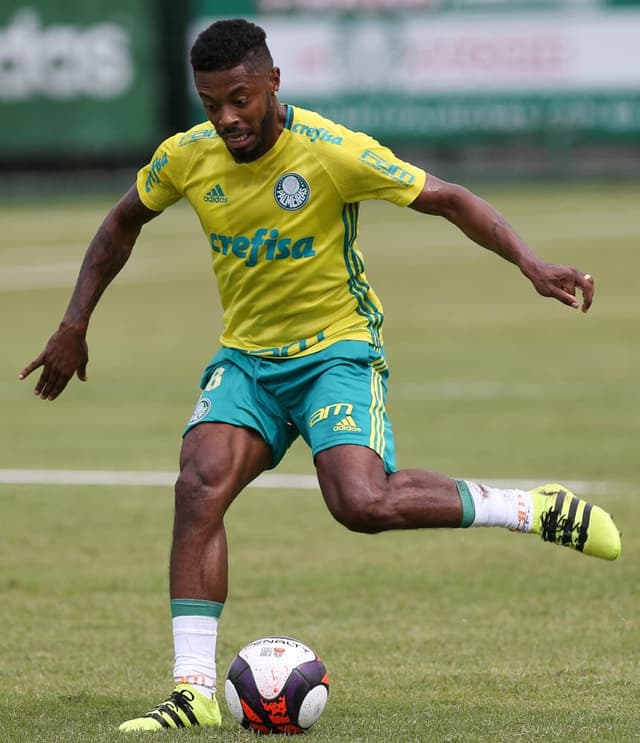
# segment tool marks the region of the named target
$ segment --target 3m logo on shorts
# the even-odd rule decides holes
[[[356,422],[352,416],[346,416],[335,425],[333,427],[333,431],[338,432],[342,431],[351,432],[361,432],[362,429],[358,426]]]
[[[349,419],[353,421],[350,417],[353,410],[353,405],[349,403],[339,402],[321,408],[313,412],[309,419],[309,426],[312,427],[319,422],[325,420],[331,416],[341,416],[344,418],[337,425],[341,424]],[[345,429],[340,429],[334,428],[334,430],[347,430]]]

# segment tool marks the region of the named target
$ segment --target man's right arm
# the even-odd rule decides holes
[[[51,337],[42,353],[20,372],[19,378],[24,379],[36,369],[42,367],[41,375],[35,387],[35,394],[44,399],[52,400],[59,396],[75,372],[82,381],[86,381],[86,369],[88,358],[86,335],[91,315],[104,291],[126,263],[143,225],[160,213],[147,208],[139,198],[137,189],[134,185],[118,202],[105,218],[89,245],[70,301],[59,327]]]

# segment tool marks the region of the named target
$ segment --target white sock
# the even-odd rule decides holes
[[[475,518],[471,526],[501,526],[518,531],[530,531],[533,524],[533,501],[530,492],[518,489],[500,489],[469,481],[465,481],[473,500],[475,508]]]
[[[198,691],[210,699],[216,691],[216,666],[215,659],[218,619],[214,617],[202,616],[177,616],[172,619],[175,657],[174,672],[174,683],[189,683]]]

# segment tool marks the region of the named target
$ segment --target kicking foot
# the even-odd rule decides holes
[[[576,496],[563,486],[558,484],[549,484],[530,490],[534,506],[533,533],[540,534],[543,540],[572,548],[586,554],[609,560],[617,560],[621,551],[621,541],[620,534],[610,515],[601,508],[591,504]]]

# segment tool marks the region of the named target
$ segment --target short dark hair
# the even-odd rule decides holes
[[[216,21],[199,34],[191,49],[190,58],[193,71],[207,71],[226,70],[244,64],[256,71],[264,71],[273,67],[273,60],[266,43],[266,33],[262,28],[242,18]]]

